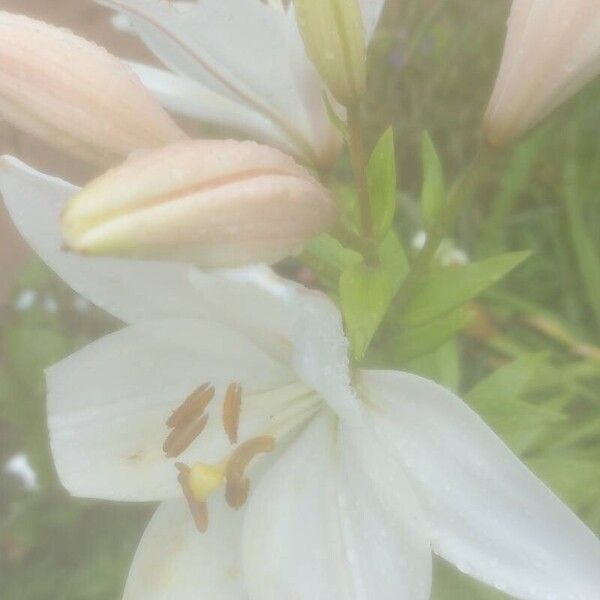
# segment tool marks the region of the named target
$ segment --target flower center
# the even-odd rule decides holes
[[[227,503],[234,509],[239,509],[247,500],[250,488],[250,480],[244,475],[252,459],[260,454],[272,452],[275,447],[275,437],[268,435],[256,437],[237,445],[242,395],[241,384],[233,382],[228,387],[223,401],[222,414],[222,422],[223,428],[231,444],[237,446],[227,457],[217,464],[209,465],[199,462],[191,466],[181,463],[175,465],[179,472],[178,479],[198,530],[204,533],[208,527],[208,511],[206,502],[209,496],[225,484],[225,495]],[[215,388],[209,383],[205,383],[194,391],[171,415],[166,423],[171,430],[164,443],[163,449],[167,458],[173,458],[179,456],[195,441],[205,428],[208,421],[208,415],[204,412],[215,396]]]

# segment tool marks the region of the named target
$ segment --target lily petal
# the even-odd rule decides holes
[[[344,443],[336,445],[336,421],[330,414],[324,413],[313,421],[306,430],[264,476],[250,500],[243,535],[243,567],[250,598],[257,600],[276,600],[291,598],[299,600],[339,600],[350,598],[357,600],[423,600],[429,597],[428,574],[430,554],[426,536],[414,536],[420,513],[411,513],[411,501],[404,505],[404,511],[389,511],[389,497],[381,498],[357,468],[354,450]],[[399,489],[407,488],[405,482],[399,481]]]
[[[340,312],[330,299],[322,293],[305,290],[297,294],[294,300],[295,319],[291,338],[294,349],[293,362],[296,372],[305,384],[316,390],[337,414],[351,423],[357,423],[362,414],[362,406],[353,389],[351,378],[349,358],[349,342],[344,334],[342,318]]]
[[[216,395],[204,413],[210,417],[204,431],[177,460],[188,463],[196,461],[215,463],[224,458],[232,449],[222,425],[222,406],[227,386],[234,381],[242,385],[242,418],[240,422],[240,439],[247,439],[260,435],[286,417],[286,407],[298,414],[298,396],[306,396],[306,388],[291,384],[295,379],[290,371],[267,356],[243,336],[221,325],[197,319],[172,319],[143,322],[102,338],[47,370],[49,429],[55,463],[63,485],[72,495],[120,500],[153,500],[170,498],[180,493],[174,461],[165,457],[162,446],[169,432],[166,422],[171,413],[197,388],[208,381],[215,387]],[[314,400],[307,399],[306,407],[309,414]]]
[[[39,173],[15,158],[5,156],[0,161],[0,190],[12,219],[22,235],[43,260],[77,292],[120,319],[131,322],[146,318],[176,316],[195,316],[201,312],[197,294],[188,278],[190,267],[186,264],[107,259],[88,259],[62,250],[62,235],[59,228],[61,214],[66,202],[80,189],[62,180]]]
[[[365,372],[363,380],[366,395],[375,404],[374,419],[376,430],[403,463],[416,491],[428,521],[434,550],[466,573],[523,600],[591,600],[600,597],[600,542],[509,450],[471,409],[452,393],[434,383],[413,375],[395,372]]]
[[[242,270],[220,270],[207,273],[196,270],[191,276],[201,298],[200,302],[213,314],[220,314],[219,320],[231,324],[250,338],[268,353],[277,348],[277,353],[274,357],[292,365],[297,375],[306,386],[318,392],[334,411],[351,422],[357,422],[361,415],[361,403],[352,389],[348,353],[348,341],[344,334],[341,316],[333,302],[322,292],[308,289],[276,276],[269,268],[257,266]],[[214,276],[221,277],[219,293],[215,293]],[[268,340],[268,348],[263,347],[264,340]],[[240,295],[244,298],[244,303],[239,302]]]
[[[286,55],[286,15],[258,1],[222,0],[204,0],[182,8],[147,0],[95,0],[99,3],[130,15],[137,31],[147,45],[164,64],[173,70],[205,84],[213,89],[247,105],[273,122],[294,145],[297,154],[311,161],[316,159],[315,149],[311,148],[305,130],[307,125],[303,108],[295,92]]]
[[[39,173],[15,158],[6,156],[0,159],[0,190],[13,221],[25,239],[47,264],[76,291],[115,316],[127,322],[135,322],[146,319],[169,317],[201,317],[232,325],[255,334],[257,341],[269,332],[280,338],[281,345],[279,353],[289,351],[289,343],[282,339],[290,335],[291,327],[290,302],[302,287],[277,277],[268,267],[261,266],[201,272],[183,263],[127,260],[123,259],[85,258],[62,250],[62,235],[59,229],[60,217],[67,202],[80,189],[59,179]]]
[[[267,118],[252,110],[248,106],[183,75],[179,75],[169,71],[137,62],[128,62],[130,67],[145,85],[166,108],[181,115],[212,125],[238,131],[253,139],[293,152],[294,148],[286,137]]]
[[[232,511],[221,498],[216,498],[209,505],[209,528],[203,535],[197,531],[187,505],[182,499],[164,502],[157,510],[150,522],[140,542],[128,577],[123,600],[196,600],[199,596],[204,600],[245,600],[247,596],[244,591],[241,570],[240,542],[243,512]]]

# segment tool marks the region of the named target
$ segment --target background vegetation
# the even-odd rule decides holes
[[[468,306],[469,316],[458,330],[412,356],[386,353],[385,340],[376,339],[371,353],[392,366],[426,374],[459,391],[525,461],[594,529],[600,533],[600,216],[597,197],[600,186],[600,84],[590,86],[519,145],[498,158],[460,220],[441,260],[457,260],[463,254],[476,261],[508,251],[531,250],[531,256],[504,280]],[[118,600],[133,552],[153,507],[71,499],[60,488],[50,459],[45,422],[43,369],[118,324],[77,297],[35,260],[22,274],[0,320],[0,597],[10,600]],[[396,221],[408,250],[422,228],[419,206],[421,190],[421,135],[427,129],[437,148],[448,183],[467,165],[478,145],[481,116],[490,93],[501,50],[508,3],[465,0],[404,0],[390,5],[372,51],[368,121],[371,146],[391,122],[395,127],[400,193]],[[440,563],[436,567],[436,600],[486,600],[505,598]],[[18,453],[25,453],[39,478],[32,490],[1,467]],[[349,166],[342,160],[340,174],[349,176]]]

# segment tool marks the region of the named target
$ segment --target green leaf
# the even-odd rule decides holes
[[[514,600],[514,597],[510,597],[505,594],[490,587],[462,573],[452,564],[435,557],[434,554],[434,564],[433,585],[431,593],[431,600]]]
[[[539,368],[546,356],[542,353],[523,355],[507,365],[501,367],[476,384],[467,395],[466,398],[471,404],[481,408],[503,402],[512,398],[520,398],[524,393],[535,372]]]
[[[385,316],[393,297],[393,286],[387,273],[382,267],[373,268],[361,263],[349,266],[341,275],[340,280],[341,305],[347,331],[352,347],[355,358],[359,360],[363,358],[370,343]]]
[[[355,187],[343,184],[336,187],[336,195],[341,206],[341,222],[344,228],[357,236],[361,235],[362,231],[359,201],[357,192]]]
[[[328,234],[324,234],[311,240],[305,245],[302,257],[302,261],[315,271],[321,280],[330,287],[337,287],[339,280],[340,274],[350,266],[350,265],[360,263],[362,259],[361,255],[354,251],[345,247],[334,237]]]
[[[598,461],[571,455],[552,455],[547,457],[537,457],[527,461],[532,470],[546,482],[565,501],[573,508],[581,509],[581,505],[596,506],[600,495],[600,481],[598,477]]]
[[[429,230],[438,217],[445,203],[446,192],[443,168],[432,139],[427,132],[423,132],[421,143],[421,152],[423,176],[421,199],[422,216],[426,229]]]
[[[526,251],[505,254],[485,260],[461,266],[454,266],[442,268],[433,272],[420,284],[416,288],[404,313],[397,316],[400,323],[411,325],[418,325],[426,323],[460,306],[492,286],[526,259],[530,253]]]
[[[383,269],[387,272],[393,288],[394,295],[398,292],[409,270],[409,263],[403,245],[395,232],[391,229],[378,247],[378,255]]]
[[[461,307],[449,313],[424,325],[404,328],[401,332],[393,337],[393,348],[394,356],[398,362],[402,363],[433,352],[467,326],[473,317],[473,312],[469,308]]]
[[[396,190],[397,180],[393,129],[390,127],[381,137],[376,145],[370,158],[367,171],[369,192],[374,231],[377,239],[383,239],[391,227],[394,218],[396,207]]]
[[[434,380],[450,390],[458,391],[460,387],[461,373],[461,366],[458,345],[455,339],[449,339],[435,350],[431,353],[420,356],[411,360],[403,366],[406,371],[417,374],[429,379]]]
[[[576,163],[569,163],[565,169],[565,176],[566,182],[565,186],[566,204],[572,243],[575,253],[581,278],[586,292],[588,302],[593,312],[596,323],[596,328],[600,333],[600,250],[593,240],[587,228],[580,204],[580,198],[576,167]]]
[[[564,416],[561,411],[561,404],[538,404],[528,401],[525,393],[547,357],[544,353],[523,355],[505,366],[498,369],[478,383],[466,396],[467,401],[505,440],[514,451],[521,453],[527,450],[545,428],[562,420]]]

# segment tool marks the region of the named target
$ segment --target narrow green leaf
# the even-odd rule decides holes
[[[396,207],[396,191],[397,179],[393,130],[391,126],[380,138],[372,153],[369,161],[367,173],[373,223],[375,234],[378,239],[383,239],[391,227],[394,218]]]
[[[530,253],[526,251],[510,253],[462,266],[454,266],[442,268],[431,273],[415,290],[408,305],[403,314],[397,316],[400,323],[412,325],[423,324],[458,307],[481,293],[493,285],[526,259]]]
[[[600,250],[593,240],[588,231],[580,204],[581,199],[577,179],[577,164],[569,163],[565,169],[565,188],[566,204],[570,229],[571,239],[576,256],[579,270],[589,304],[594,315],[597,330],[600,331]]]
[[[403,246],[395,231],[390,230],[385,237],[379,246],[378,251],[378,255],[383,269],[387,272],[393,288],[394,295],[398,292],[409,270],[409,264],[407,256]]]
[[[584,507],[592,507],[597,506],[600,500],[600,481],[598,477],[598,460],[570,455],[553,455],[546,457],[536,457],[527,461],[528,465],[544,481],[565,501],[576,510],[580,510]]]
[[[458,391],[460,386],[461,374],[461,367],[457,341],[451,338],[432,352],[418,357],[411,360],[403,366],[406,371],[417,374],[437,382],[450,390]]]
[[[340,278],[340,285],[341,305],[347,331],[352,347],[354,355],[357,360],[363,358],[370,343],[381,323],[388,309],[393,297],[393,287],[388,275],[384,269],[380,267],[375,269],[361,263],[349,266],[342,274]]]
[[[321,280],[330,287],[337,287],[339,279],[341,273],[351,265],[362,262],[362,256],[354,251],[345,247],[334,237],[328,234],[324,234],[309,241],[305,246],[302,256],[302,261],[315,271]]]
[[[443,168],[442,164],[438,155],[434,144],[428,132],[423,132],[421,143],[421,152],[423,175],[421,202],[422,214],[425,227],[429,230],[438,217],[444,205],[446,196],[446,191]]]
[[[479,408],[500,404],[510,399],[521,398],[536,371],[545,359],[545,353],[536,353],[522,356],[510,363],[498,369],[477,383],[466,396],[467,401]]]
[[[467,326],[473,317],[472,311],[464,306],[449,313],[424,325],[404,328],[401,332],[393,337],[393,354],[397,361],[402,363],[433,352]]]
[[[522,356],[505,366],[498,369],[478,383],[466,396],[467,402],[501,435],[514,451],[521,453],[528,449],[544,429],[556,423],[564,418],[560,404],[536,404],[527,400],[525,392],[547,357],[544,353],[536,353]]]
[[[336,196],[341,207],[341,223],[346,230],[357,236],[361,235],[362,231],[359,201],[356,188],[351,185],[344,184],[336,187]]]

